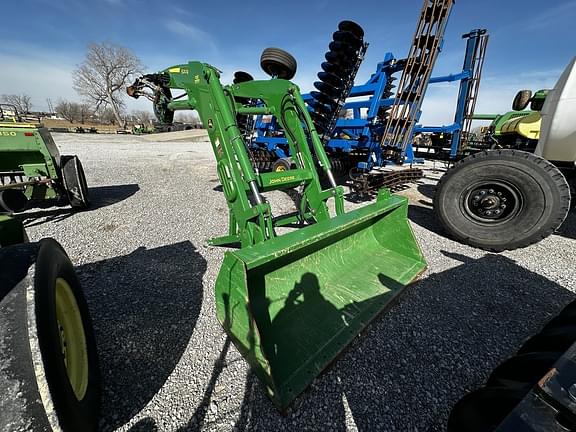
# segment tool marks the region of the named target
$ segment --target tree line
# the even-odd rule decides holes
[[[82,102],[59,99],[53,109],[56,114],[71,123],[79,123],[94,122],[106,124],[114,124],[124,128],[128,122],[135,124],[152,124],[153,116],[150,112],[142,110],[134,110],[127,114],[125,101],[126,97],[126,87],[132,83],[136,77],[143,73],[144,67],[139,58],[127,48],[109,42],[105,42],[100,44],[92,43],[88,47],[85,59],[72,73],[73,87],[78,94],[82,98]],[[0,96],[0,102],[15,106],[20,114],[29,114],[33,107],[31,96],[24,94],[6,94]],[[176,118],[183,122],[197,123],[198,119],[190,114],[182,114]]]

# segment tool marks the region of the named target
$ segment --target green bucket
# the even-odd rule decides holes
[[[217,316],[237,348],[266,387],[269,396],[280,409],[284,410],[371,320],[392,303],[407,285],[416,279],[427,267],[407,219],[407,199],[400,197],[386,195],[373,204],[241,250],[226,253],[215,287]]]

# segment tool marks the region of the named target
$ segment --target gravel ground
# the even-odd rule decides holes
[[[572,212],[559,233],[532,247],[504,254],[489,254],[445,239],[434,219],[431,204],[435,181],[444,171],[443,164],[425,164],[426,179],[401,193],[410,197],[410,220],[430,266],[420,281],[409,287],[397,305],[380,317],[319,377],[284,417],[274,408],[234,347],[229,344],[215,316],[212,290],[225,250],[205,245],[208,238],[224,233],[227,227],[227,212],[208,143],[157,143],[130,136],[54,134],[62,154],[78,154],[85,167],[93,203],[91,211],[73,214],[66,208],[33,209],[22,216],[32,240],[51,235],[63,244],[76,267],[89,302],[96,332],[103,379],[103,405],[101,427],[102,431],[278,430],[443,431],[451,405],[466,392],[481,385],[492,368],[515,351],[524,341],[575,296],[574,251],[576,247],[576,212]],[[278,209],[289,209],[291,201],[285,194],[277,192]],[[346,203],[349,209],[363,204]]]

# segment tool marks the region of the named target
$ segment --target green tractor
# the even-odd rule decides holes
[[[540,136],[541,120],[541,112],[549,90],[539,90],[533,94],[528,90],[523,90],[518,92],[512,104],[512,110],[502,114],[474,114],[473,120],[491,120],[491,123],[484,135],[485,140],[492,149],[501,148],[515,149],[520,150],[534,152]],[[530,110],[526,109],[530,104]]]
[[[60,203],[69,204],[76,209],[86,209],[90,204],[87,185],[82,165],[78,157],[69,155],[61,156],[48,130],[38,120],[24,119],[18,114],[16,108],[5,105],[0,105],[0,211],[13,213],[25,210],[30,202],[35,202],[52,199],[58,200]]]
[[[2,411],[0,417],[0,431],[23,430],[46,431],[97,431],[100,397],[100,379],[95,339],[88,308],[72,264],[64,250],[54,239],[46,238],[36,242],[29,242],[21,222],[6,215],[0,215],[0,386]]]

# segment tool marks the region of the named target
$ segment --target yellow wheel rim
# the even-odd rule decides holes
[[[283,172],[287,171],[285,166],[281,165],[280,165],[276,167],[275,172]]]
[[[63,278],[56,278],[56,315],[60,336],[60,344],[69,381],[76,397],[79,401],[84,398],[88,384],[88,358],[86,340],[81,315],[76,299],[70,286]]]

